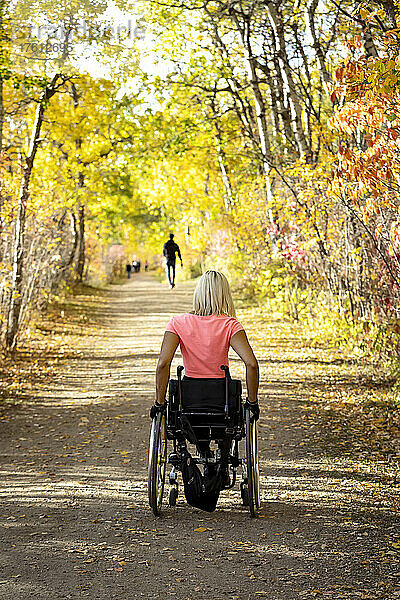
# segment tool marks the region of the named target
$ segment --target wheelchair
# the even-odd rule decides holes
[[[182,470],[182,454],[188,442],[194,446],[197,452],[191,460],[205,470],[224,468],[226,476],[220,491],[233,488],[237,480],[237,469],[241,470],[242,479],[240,488],[243,505],[248,506],[251,517],[255,517],[260,504],[258,454],[257,439],[257,425],[248,407],[243,403],[241,395],[241,381],[232,379],[228,367],[223,365],[224,378],[213,380],[182,378],[183,366],[177,368],[177,380],[170,380],[165,412],[160,413],[153,419],[150,436],[148,471],[148,494],[149,504],[155,516],[160,516],[163,500],[167,465],[171,466],[169,481],[171,487],[169,495],[169,506],[175,506],[178,495],[178,472]],[[244,457],[239,457],[239,443],[244,440]],[[172,442],[172,451],[168,452],[168,442]]]

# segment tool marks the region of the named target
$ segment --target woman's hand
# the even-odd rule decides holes
[[[165,412],[166,408],[166,403],[160,404],[156,401],[154,405],[151,407],[150,412],[150,418],[153,419],[160,413],[161,413]]]
[[[249,402],[248,398],[247,400],[246,398],[245,407],[246,409],[247,407],[250,411],[252,417],[256,422],[259,418],[260,412],[258,401],[254,402]]]

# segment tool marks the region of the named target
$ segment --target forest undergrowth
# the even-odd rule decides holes
[[[327,452],[339,446],[346,447],[345,455],[354,456],[375,457],[389,464],[400,454],[400,416],[398,394],[393,386],[394,380],[391,376],[390,365],[378,364],[372,357],[361,356],[356,345],[352,348],[348,342],[342,344],[333,334],[329,337],[325,330],[317,332],[318,322],[312,321],[314,329],[310,329],[310,322],[296,322],[264,307],[242,304],[239,314],[252,323],[252,337],[257,355],[263,361],[281,362],[280,353],[283,345],[292,358],[283,369],[282,380],[288,375],[297,379],[302,389],[302,395],[310,410],[311,418],[316,419],[323,434],[324,444],[328,441]]]
[[[70,357],[78,355],[81,351],[81,346],[88,336],[94,333],[101,323],[98,314],[98,305],[107,301],[108,292],[106,288],[95,287],[81,284],[67,289],[65,294],[59,296],[50,304],[42,315],[37,317],[36,323],[19,347],[12,355],[3,354],[1,358],[0,375],[0,394],[3,402],[12,403],[23,403],[25,398],[30,398],[30,390],[34,385],[44,386],[48,385],[58,366],[67,363]]]

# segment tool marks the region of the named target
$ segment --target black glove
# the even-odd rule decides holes
[[[153,419],[157,416],[158,413],[164,413],[166,409],[166,404],[160,404],[156,401],[154,405],[151,407],[150,412],[150,418]]]
[[[258,401],[254,402],[249,402],[248,398],[247,400],[246,398],[245,407],[246,408],[250,409],[251,416],[254,421],[256,421],[259,419],[260,411]]]

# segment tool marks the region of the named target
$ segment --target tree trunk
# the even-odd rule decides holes
[[[243,24],[239,23],[238,17],[234,13],[232,16],[241,38],[242,44],[244,50],[248,74],[253,94],[256,112],[256,119],[259,136],[262,155],[262,164],[265,180],[267,201],[272,202],[272,194],[270,172],[273,163],[271,152],[268,126],[266,116],[266,107],[260,87],[259,78],[257,72],[257,62],[252,49],[250,37],[250,17],[244,17]]]
[[[0,48],[0,54],[1,66],[4,67],[4,59],[6,56],[5,46],[4,43],[7,37],[4,28],[4,10],[5,6],[3,1],[0,0],[0,45],[3,45],[3,48]],[[3,141],[4,119],[4,111],[3,88],[3,79],[4,71],[3,74],[0,74],[0,154],[3,148]]]
[[[305,14],[305,20],[308,32],[312,40],[312,47],[315,53],[321,77],[327,91],[329,94],[328,85],[331,82],[331,78],[326,66],[325,55],[321,44],[316,32],[315,23],[315,13],[318,7],[319,0],[311,0],[306,7]]]
[[[278,104],[278,98],[274,83],[273,82],[273,74],[266,60],[265,64],[259,65],[259,67],[264,74],[266,79],[269,90],[270,101],[270,105],[272,117],[273,134],[276,138],[280,133],[279,109]]]
[[[79,231],[78,252],[76,270],[79,283],[83,281],[85,261],[85,208],[80,197],[82,188],[84,187],[84,172],[78,171],[77,192],[79,204],[78,205],[78,227]],[[75,109],[78,108],[80,96],[74,82],[71,87],[72,89],[72,96]],[[81,164],[80,152],[82,144],[82,138],[76,138],[75,143],[77,154],[77,160],[78,164]]]
[[[284,35],[284,28],[281,14],[277,10],[273,2],[268,1],[267,4],[269,19],[275,35],[278,49],[278,56],[284,78],[285,84],[287,85],[290,101],[292,108],[292,114],[295,138],[299,149],[300,157],[304,159],[308,162],[311,160],[312,153],[306,138],[303,126],[301,106],[289,63],[286,50],[286,43]]]
[[[79,233],[78,250],[77,265],[76,270],[79,282],[83,282],[83,278],[85,263],[85,208],[83,204],[80,204],[78,208],[78,229]]]
[[[0,75],[0,153],[2,152],[3,146],[3,140],[4,120],[4,108],[3,87],[3,79]]]
[[[73,238],[73,242],[71,250],[63,268],[64,274],[72,265],[77,251],[79,240],[79,235],[77,227],[77,220],[74,212],[72,210],[69,215],[70,217],[70,227]]]
[[[222,144],[222,138],[220,129],[218,124],[216,120],[215,125],[216,132],[215,135],[218,157],[218,162],[220,167],[221,175],[225,190],[224,203],[226,212],[229,213],[233,205],[233,198],[232,187],[226,164],[226,158],[224,150]]]
[[[233,100],[235,110],[242,127],[243,133],[247,135],[251,142],[256,152],[262,156],[261,166],[265,184],[265,189],[266,197],[268,201],[272,200],[272,193],[270,176],[269,172],[272,164],[271,154],[269,149],[269,162],[267,161],[265,149],[269,147],[269,140],[265,117],[265,106],[263,112],[265,126],[264,130],[267,134],[266,138],[262,133],[263,127],[260,131],[260,119],[254,119],[253,108],[251,105],[246,106],[246,102],[242,97],[240,93],[240,86],[233,75],[233,68],[232,75],[224,75],[228,84]],[[229,53],[222,39],[219,34],[217,25],[211,17],[210,22],[212,29],[212,35],[215,46],[218,50],[225,65],[230,67]],[[234,18],[238,32],[240,33],[241,26],[238,21],[236,15]],[[253,123],[256,123],[258,133],[257,137]],[[264,143],[264,151],[262,146],[261,141],[265,142]],[[259,97],[263,101],[261,91]]]
[[[380,3],[382,7],[385,11],[388,19],[390,23],[390,27],[389,28],[393,29],[397,28],[397,22],[396,17],[397,7],[393,1],[389,0],[384,0],[380,2]]]
[[[253,115],[251,110],[251,107],[247,106],[240,93],[240,85],[233,75],[233,70],[230,63],[229,57],[229,53],[224,43],[219,34],[217,26],[213,21],[211,21],[212,31],[212,36],[215,46],[218,50],[224,65],[231,70],[231,74],[225,76],[227,82],[229,87],[229,92],[232,96],[234,109],[241,125],[243,134],[248,136],[256,153],[260,153],[260,147],[259,140],[256,139],[253,124]]]
[[[0,74],[0,161],[3,147],[3,141],[4,119],[4,110],[3,87],[3,79]],[[4,227],[2,213],[3,215],[3,210],[4,202],[2,184],[0,179],[0,235],[2,236]],[[0,263],[3,256],[3,248],[0,244]],[[0,29],[1,27],[1,17],[0,19]]]
[[[374,42],[373,37],[369,23],[366,23],[364,20],[362,27],[362,38],[366,56],[371,57],[378,58],[378,52]]]
[[[294,134],[291,123],[290,112],[283,84],[283,78],[279,61],[276,55],[274,55],[273,60],[274,69],[275,73],[274,84],[278,107],[279,113],[283,127],[283,136],[286,144],[293,144],[294,140]],[[272,42],[275,47],[275,40],[273,36]]]
[[[19,194],[14,239],[13,262],[12,282],[11,286],[8,313],[6,339],[6,347],[7,351],[13,351],[16,347],[22,302],[23,284],[24,235],[26,219],[26,209],[29,196],[29,187],[34,161],[38,147],[40,143],[40,133],[47,104],[49,100],[56,92],[56,82],[60,76],[57,74],[53,78],[49,85],[44,88],[37,106],[28,152],[24,162],[23,173]]]
[[[233,205],[233,198],[232,187],[226,163],[226,157],[223,146],[222,134],[219,121],[219,117],[215,105],[215,98],[212,98],[211,102],[211,106],[215,131],[215,137],[219,168],[220,166],[221,175],[225,191],[224,200],[225,209],[226,213],[229,213]]]

